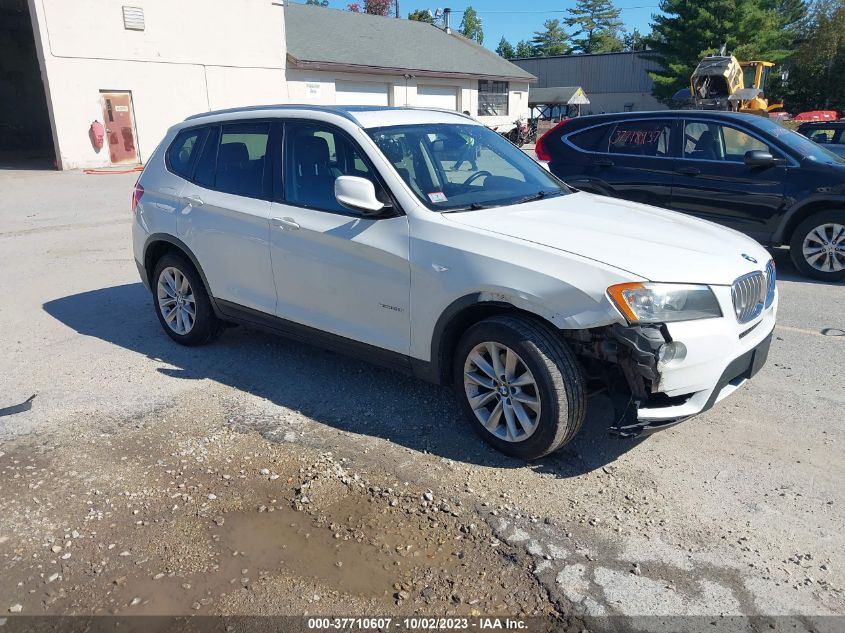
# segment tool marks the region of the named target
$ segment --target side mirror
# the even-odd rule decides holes
[[[745,153],[744,162],[747,166],[754,167],[770,166],[775,165],[777,161],[770,152],[759,150],[753,150]]]
[[[364,178],[352,176],[340,176],[336,178],[334,186],[336,199],[341,205],[354,210],[362,212],[366,215],[376,215],[386,206],[376,198],[375,185],[369,180]]]

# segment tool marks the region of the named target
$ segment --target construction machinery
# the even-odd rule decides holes
[[[770,70],[776,64],[768,61],[739,61],[732,55],[721,54],[704,57],[692,74],[690,83],[691,99],[695,108],[699,109],[736,111],[767,115],[771,111],[783,107],[783,103],[769,104],[765,94],[765,86]]]

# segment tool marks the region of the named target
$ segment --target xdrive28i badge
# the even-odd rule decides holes
[[[752,263],[758,263],[757,259],[747,254],[743,253],[742,256],[743,258]]]

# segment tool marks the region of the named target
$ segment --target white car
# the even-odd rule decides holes
[[[426,109],[360,107],[264,106],[198,114],[171,128],[139,178],[132,198],[134,252],[141,278],[153,294],[156,313],[166,333],[180,344],[207,343],[228,321],[257,326],[348,353],[442,384],[453,384],[467,416],[484,439],[503,452],[530,460],[547,454],[572,440],[584,420],[588,387],[607,385],[619,408],[611,430],[630,436],[668,425],[708,409],[754,375],[766,360],[778,301],[774,266],[766,249],[740,233],[673,212],[574,191],[496,133],[458,113]]]

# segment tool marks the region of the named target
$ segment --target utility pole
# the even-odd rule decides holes
[[[400,0],[395,0],[395,9],[396,17],[397,19],[401,19],[400,8]]]

